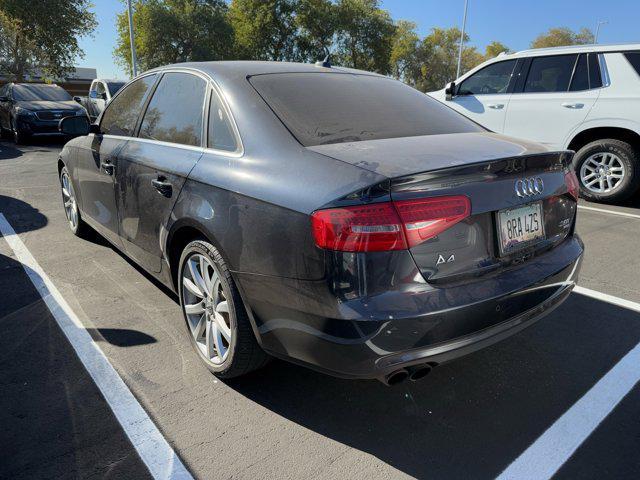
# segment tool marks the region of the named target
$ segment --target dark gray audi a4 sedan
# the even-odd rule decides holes
[[[58,162],[64,206],[71,230],[80,237],[92,228],[179,296],[190,340],[205,365],[220,378],[231,378],[256,369],[273,356],[346,378],[377,378],[388,384],[422,377],[435,366],[499,341],[531,325],[567,298],[577,279],[584,247],[575,232],[578,183],[570,167],[572,152],[552,152],[541,146],[494,134],[427,96],[395,80],[358,70],[290,63],[256,62],[214,62],[171,65],[144,73],[120,90],[94,125],[84,117],[68,117],[59,123],[63,133],[80,135],[64,146]]]

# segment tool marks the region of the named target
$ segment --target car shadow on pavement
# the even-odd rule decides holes
[[[16,198],[0,194],[0,213],[4,214],[10,221],[12,226],[16,233],[21,233],[40,229],[47,225],[48,221],[47,217],[38,210],[28,203]]]
[[[333,378],[281,361],[272,362],[268,367],[247,377],[228,382],[229,386],[269,410],[318,434],[372,455],[403,472],[416,478],[494,478],[603,376],[617,361],[640,341],[640,314],[590,298],[574,294],[561,307],[534,326],[499,344],[437,368],[423,380],[413,383],[409,381],[394,387],[387,387],[376,381],[352,381]],[[640,450],[640,436],[620,440],[619,461],[623,465]],[[616,469],[615,461],[607,465],[609,474]]]
[[[149,478],[148,472],[136,453],[102,395],[81,363],[44,302],[28,277],[21,263],[0,253],[0,289],[2,296],[0,303],[0,404],[0,449],[2,456],[0,463],[0,478]]]
[[[114,328],[85,328],[95,342],[105,341],[110,344],[120,347],[125,347],[145,345],[158,342],[153,336],[152,336],[140,331],[128,329]]]
[[[22,156],[23,154],[22,150],[18,148],[14,145],[7,142],[0,142],[0,161],[13,159]]]

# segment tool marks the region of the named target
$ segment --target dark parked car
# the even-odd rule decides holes
[[[85,109],[76,103],[71,95],[59,86],[47,84],[10,83],[0,87],[0,132],[4,135],[11,134],[16,143],[25,143],[32,135],[59,135],[58,126],[60,119],[69,116],[86,115]]]
[[[72,232],[82,236],[90,225],[160,281],[178,293],[192,344],[205,365],[219,377],[232,378],[262,366],[269,354],[345,378],[377,378],[389,384],[425,375],[434,366],[493,343],[528,327],[567,298],[577,279],[584,246],[574,231],[578,183],[570,168],[571,155],[489,132],[448,107],[395,80],[362,71],[289,63],[253,62],[216,62],[173,65],[147,72],[124,87],[107,106],[98,125],[89,125],[85,116],[60,121],[64,133],[83,135],[66,144],[58,161],[63,199]]]

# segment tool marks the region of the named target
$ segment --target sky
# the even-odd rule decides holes
[[[552,27],[564,26],[577,30],[585,26],[595,31],[597,21],[608,21],[601,29],[598,43],[617,43],[640,42],[638,23],[640,16],[640,0],[533,0],[469,0],[466,30],[470,37],[470,44],[482,49],[493,40],[498,40],[513,50],[525,50],[536,36]],[[93,37],[82,38],[79,45],[85,51],[85,58],[78,60],[77,66],[98,68],[98,78],[127,78],[126,74],[114,61],[112,52],[116,39],[115,19],[116,13],[124,10],[124,3],[120,0],[95,0],[93,9],[97,16],[98,26]],[[381,0],[381,7],[389,11],[394,20],[405,19],[416,23],[421,36],[428,34],[431,28],[461,26],[465,0]]]

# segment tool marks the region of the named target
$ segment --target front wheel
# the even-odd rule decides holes
[[[69,227],[73,234],[82,238],[86,238],[90,232],[90,228],[82,219],[78,207],[75,192],[73,186],[67,167],[65,165],[60,172],[60,181],[63,204]]]
[[[190,341],[201,360],[209,370],[218,377],[228,379],[246,374],[265,365],[269,358],[257,343],[247,314],[237,288],[225,263],[217,249],[211,244],[203,240],[195,240],[188,244],[183,251],[180,261],[178,285],[181,305]]]
[[[640,153],[629,143],[613,139],[602,139],[590,143],[581,148],[574,157],[574,167],[580,183],[580,195],[587,200],[606,202],[617,202],[625,200],[635,193],[640,186]]]

